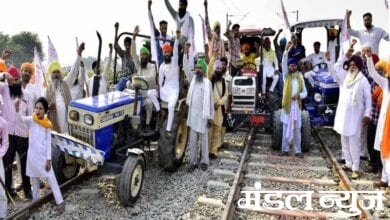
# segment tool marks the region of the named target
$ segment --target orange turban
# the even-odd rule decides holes
[[[168,51],[166,52],[172,52],[172,50],[173,50],[171,45],[169,44],[171,43],[165,43],[164,45],[163,43],[162,50],[164,52]]]
[[[386,69],[386,77],[389,77],[390,75],[390,62],[387,62],[386,67],[385,71]]]
[[[22,67],[20,69],[22,73],[24,69],[25,69],[29,70],[31,74],[34,74],[34,65],[30,63],[24,63],[20,66]]]

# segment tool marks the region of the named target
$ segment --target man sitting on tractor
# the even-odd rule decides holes
[[[168,135],[174,135],[170,133],[174,117],[175,106],[178,99],[179,93],[179,54],[178,48],[180,37],[180,31],[177,31],[177,36],[174,45],[174,49],[169,43],[165,43],[162,48],[163,53],[164,61],[160,66],[159,69],[158,84],[156,88],[148,91],[148,95],[157,111],[161,110],[160,109],[160,104],[158,100],[158,97],[163,101],[168,103],[168,117],[166,131],[168,131]]]
[[[261,64],[262,66],[263,64],[262,82],[262,94],[265,95],[266,93],[266,88],[267,78],[272,78],[272,83],[267,92],[267,96],[270,96],[271,93],[273,93],[276,86],[278,82],[279,76],[278,60],[274,50],[273,52],[271,48],[270,38],[266,37],[263,42],[263,47],[261,53],[261,57],[259,60],[259,68]]]
[[[136,51],[136,37],[139,32],[139,28],[137,25],[134,30],[133,42],[131,46],[131,55],[133,58],[135,66],[138,71],[135,75],[140,76],[148,83],[148,88],[156,88],[156,68],[155,64],[149,62],[150,51],[145,47],[140,48],[140,58]],[[147,98],[147,91],[141,89],[141,96],[143,96],[146,113],[146,129],[150,130],[150,123],[152,115],[153,108],[153,104],[149,98]]]
[[[257,42],[254,42],[254,51],[251,47],[249,43],[243,43],[241,47],[241,58],[243,62],[243,67],[247,69],[256,69],[255,60],[259,55],[258,50],[259,46]]]

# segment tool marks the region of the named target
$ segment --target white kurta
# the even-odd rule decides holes
[[[383,92],[383,96],[382,103],[379,116],[378,119],[376,132],[374,145],[374,149],[380,151],[380,145],[382,140],[383,132],[386,116],[386,115],[390,100],[389,87],[389,82],[386,78],[381,76],[376,72],[372,59],[367,59],[367,67],[370,75],[377,84],[382,88]]]
[[[63,96],[59,90],[58,89],[55,93],[55,99],[57,115],[57,120],[59,127],[63,134],[64,133],[68,133],[67,114],[65,106],[66,106],[65,101]]]
[[[27,156],[26,175],[32,177],[48,177],[50,172],[47,172],[45,168],[47,160],[51,160],[51,130],[45,128],[37,123],[33,121],[32,116],[21,116],[23,121],[28,124],[29,130],[29,146]]]
[[[204,88],[205,86],[203,80],[202,82],[198,82],[196,81],[192,95],[192,102],[189,107],[188,118],[188,123],[187,123],[190,128],[200,133],[204,133],[206,132],[207,124],[208,120],[203,118],[202,117],[203,108]]]
[[[371,105],[371,88],[369,83],[366,78],[362,75],[361,71],[357,74],[356,79],[361,78],[352,85],[348,86],[346,81],[348,77],[346,71],[338,67],[337,74],[333,67],[329,62],[328,64],[330,72],[337,83],[339,84],[340,88],[339,98],[335,117],[334,130],[340,134],[349,137],[354,136],[361,133],[362,127],[363,117],[370,117]],[[337,65],[340,65],[339,61]]]
[[[285,81],[289,73],[287,62],[288,60],[288,51],[285,51],[283,55],[282,63],[282,67],[283,79]],[[299,72],[298,77],[300,77],[303,83],[302,84],[302,91],[299,93],[300,99],[305,99],[307,96],[307,90],[304,81],[302,73]],[[291,82],[292,84],[292,93],[290,94],[294,95],[297,94],[299,89],[299,85],[298,78],[292,78]],[[280,118],[282,123],[287,125],[289,121],[289,116],[284,109],[282,109],[281,114],[281,118]],[[301,127],[302,123],[301,116],[301,111],[297,111],[296,119],[297,121],[295,125],[297,127]]]

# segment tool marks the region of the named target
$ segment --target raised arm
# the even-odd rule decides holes
[[[80,63],[79,72],[79,76],[78,81],[79,79],[79,84],[82,86],[84,86],[84,84],[86,81],[86,73],[84,63],[81,59]]]
[[[79,70],[82,53],[83,52],[85,48],[85,44],[83,43],[82,42],[77,50],[77,57],[70,71],[66,77],[65,76],[64,80],[70,89],[72,87],[76,79],[77,79]]]
[[[104,68],[103,75],[102,75],[105,80],[108,81],[109,77],[110,67],[111,69],[112,58],[113,46],[110,42],[109,47],[109,53],[108,58],[105,64]]]
[[[131,53],[132,58],[133,56],[133,61],[136,69],[139,70],[140,70],[140,60],[138,55],[136,51],[136,38],[139,32],[139,27],[140,26],[136,25],[133,32],[133,38],[130,51]],[[139,71],[138,72],[139,74]]]
[[[367,54],[367,66],[368,72],[369,74],[376,83],[383,89],[387,89],[388,80],[384,77],[381,76],[375,69],[371,55],[371,51],[370,54]]]
[[[279,48],[278,39],[280,34],[283,30],[284,29],[279,29],[275,37],[274,38],[273,42],[274,44],[275,50],[278,46]]]
[[[151,9],[152,1],[153,0],[149,0],[148,3],[148,16],[151,27],[153,27],[153,30],[152,29],[151,32],[152,34],[152,31],[154,32],[155,36],[159,35],[159,30],[156,28],[154,20]]]
[[[176,12],[169,1],[170,0],[164,0],[166,6],[173,19],[176,20],[176,19],[178,12]]]
[[[347,28],[348,32],[351,36],[358,37],[359,35],[359,31],[352,29],[352,28],[350,24],[350,17],[352,13],[352,11],[351,10],[347,10],[346,12],[346,16],[345,17],[347,20]]]
[[[212,37],[212,31],[210,25],[208,13],[208,5],[207,0],[204,1],[205,15],[205,24],[207,36],[209,41],[211,41]]]
[[[283,54],[282,61],[282,68],[283,80],[285,80],[288,74],[288,58],[289,60],[288,53],[289,51],[292,46],[292,42],[290,41],[289,41],[286,46],[286,48]]]
[[[190,66],[189,63],[189,49],[191,45],[190,44],[186,44],[184,49],[183,62],[183,70],[188,81],[190,83],[194,75],[193,71],[192,71]]]

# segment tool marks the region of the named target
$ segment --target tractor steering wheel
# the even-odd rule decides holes
[[[242,69],[255,69],[256,71],[256,64],[252,62],[247,62],[243,64]]]
[[[149,84],[148,83],[144,78],[140,77],[140,78],[142,82],[142,88],[141,86],[140,90],[148,90],[149,88]]]

